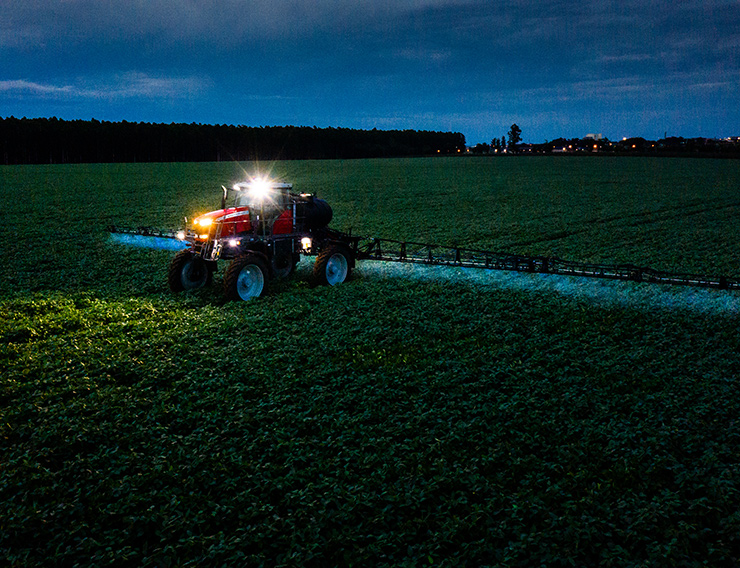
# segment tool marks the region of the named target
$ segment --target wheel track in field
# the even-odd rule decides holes
[[[581,234],[591,232],[591,226],[598,224],[606,225],[632,218],[633,222],[625,223],[623,227],[635,227],[664,222],[689,216],[699,215],[704,213],[726,209],[740,208],[740,202],[724,204],[692,210],[690,209],[698,206],[698,204],[681,207],[675,207],[656,212],[644,212],[593,219],[584,222],[587,227],[571,230],[563,230],[541,238],[515,242],[510,246],[515,247],[522,247],[545,242],[555,241]]]

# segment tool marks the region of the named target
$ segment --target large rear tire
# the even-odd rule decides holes
[[[224,291],[227,299],[234,301],[246,301],[263,295],[267,289],[269,271],[265,263],[259,256],[252,254],[246,254],[232,261],[224,277]]]
[[[318,256],[315,263],[313,271],[313,277],[316,284],[334,286],[345,282],[350,276],[353,264],[353,256],[351,252],[347,247],[334,245],[324,249]]]
[[[168,272],[168,281],[169,287],[172,292],[179,292],[201,288],[210,284],[212,280],[212,272],[204,260],[189,250],[184,250],[177,253],[170,264]]]

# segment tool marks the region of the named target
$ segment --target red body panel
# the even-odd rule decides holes
[[[210,218],[212,221],[211,232],[216,223],[222,224],[220,234],[220,238],[224,238],[234,236],[241,233],[252,231],[253,227],[250,218],[250,212],[248,207],[233,207],[225,209],[217,210],[206,213],[198,217],[196,221]],[[293,217],[291,209],[286,209],[276,218],[272,224],[272,235],[278,235],[289,234],[293,232]]]
[[[293,219],[292,212],[290,209],[286,209],[274,222],[272,228],[272,234],[274,235],[285,234],[290,234],[293,230]]]
[[[208,218],[212,219],[214,223],[223,223],[221,234],[221,238],[232,236],[241,233],[251,231],[252,227],[250,219],[250,212],[248,207],[232,207],[230,208],[212,211],[198,217],[198,219]]]

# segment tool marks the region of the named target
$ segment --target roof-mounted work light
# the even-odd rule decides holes
[[[236,183],[233,187],[234,190],[247,193],[250,202],[255,203],[262,203],[271,197],[272,191],[274,184],[271,180],[263,177],[254,177],[248,181]]]
[[[292,188],[292,184],[277,182],[269,178],[260,176],[256,176],[248,180],[234,184],[233,190],[240,192],[246,196],[239,201],[252,206],[268,206],[282,203],[283,198]]]
[[[249,184],[249,192],[251,197],[256,201],[263,201],[269,196],[272,183],[263,177],[258,177],[251,180]]]

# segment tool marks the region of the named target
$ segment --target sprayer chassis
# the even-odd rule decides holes
[[[724,290],[740,290],[740,278],[673,273],[627,264],[601,264],[566,261],[555,257],[533,256],[387,239],[360,237],[328,228],[332,213],[330,205],[311,194],[294,194],[291,184],[269,183],[269,198],[253,195],[255,180],[234,185],[231,190],[224,188],[221,208],[196,218],[193,229],[186,231],[164,231],[143,227],[132,229],[111,227],[111,232],[169,239],[181,239],[185,248],[172,261],[168,275],[170,287],[174,292],[204,286],[210,282],[219,260],[231,261],[224,278],[226,296],[232,299],[248,299],[264,292],[270,279],[289,275],[302,255],[317,256],[312,276],[317,283],[335,285],[345,281],[358,260],[368,260],[573,276],[700,287]],[[232,190],[241,196],[227,209],[227,197]]]
[[[265,247],[269,253],[279,246],[278,241],[289,241],[292,252],[313,257],[323,249],[333,246],[343,246],[352,253],[353,261],[363,260],[442,266],[548,274],[687,286],[725,290],[740,290],[740,278],[674,273],[628,264],[601,264],[568,261],[553,257],[531,256],[434,244],[354,236],[327,228],[322,236],[300,233],[266,241],[252,240],[247,246]],[[111,231],[115,232],[176,239],[174,231],[161,231],[143,227],[131,229],[111,227]],[[245,252],[241,249],[221,255],[219,260],[228,260]],[[314,237],[311,248],[300,247],[301,239],[307,236]],[[194,252],[200,255],[202,250],[195,247]]]

